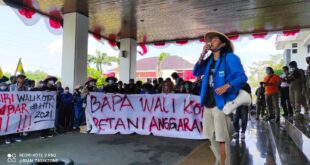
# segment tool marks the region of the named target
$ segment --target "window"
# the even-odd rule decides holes
[[[307,52],[309,55],[310,51],[310,44],[308,44],[307,47]]]
[[[292,54],[297,54],[298,50],[297,52],[297,49],[292,49]]]
[[[297,43],[292,43],[292,48],[297,48],[298,44],[297,46]]]

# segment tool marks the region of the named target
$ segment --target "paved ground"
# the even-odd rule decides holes
[[[11,164],[7,162],[7,153],[17,153],[17,160],[19,160],[19,153],[38,153],[45,154],[50,153],[55,154],[59,158],[68,158],[73,159],[76,165],[126,165],[124,164],[133,165],[146,165],[175,164],[188,155],[194,149],[203,143],[203,141],[180,139],[160,137],[151,136],[131,135],[96,135],[83,134],[75,132],[77,133],[68,133],[56,136],[52,138],[46,139],[33,138],[27,139],[21,143],[14,143],[9,145],[1,144],[0,147],[0,165]]]

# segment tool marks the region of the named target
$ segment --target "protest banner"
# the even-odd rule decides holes
[[[156,94],[152,95],[146,94],[128,95],[118,94],[90,93],[87,98],[87,114],[89,117],[89,123],[92,127],[91,133],[100,134],[116,134],[114,133],[128,134],[135,133],[143,135],[148,135],[152,134],[157,136],[161,136],[194,139],[203,139],[202,131],[203,107],[200,106],[200,101],[199,96],[184,94]]]
[[[56,92],[0,92],[0,135],[4,135],[16,133],[33,131],[51,128],[54,128],[56,107]]]

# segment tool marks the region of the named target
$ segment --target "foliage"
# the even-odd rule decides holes
[[[106,85],[105,79],[108,77],[102,75],[99,70],[95,69],[96,68],[92,68],[88,66],[87,67],[87,73],[88,77],[89,77],[97,79],[97,86],[98,88],[104,86],[102,85]]]
[[[250,86],[251,84],[252,89],[256,89],[259,85],[259,82],[263,80],[266,75],[265,72],[266,67],[272,67],[274,70],[275,74],[280,75],[284,72],[282,71],[283,63],[283,59],[281,54],[275,54],[277,55],[272,55],[271,54],[270,59],[267,60],[254,62],[251,67],[249,67],[250,72],[249,81]]]
[[[169,53],[167,53],[163,52],[162,54],[161,52],[158,58],[157,65],[157,77],[162,77],[162,64],[163,60],[167,58],[169,55]]]
[[[119,63],[119,59],[118,57],[110,56],[109,56],[105,53],[98,50],[96,50],[96,55],[88,55],[88,59],[87,60],[88,66],[90,66],[90,64],[94,64],[95,65],[97,70],[102,74],[103,72],[103,65],[111,66],[113,62],[115,62]]]

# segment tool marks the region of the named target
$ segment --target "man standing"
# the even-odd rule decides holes
[[[173,72],[171,75],[171,76],[173,79],[174,81],[175,79],[175,88],[176,92],[180,92],[181,88],[180,90],[181,84],[185,81],[180,77],[179,76],[176,72]]]
[[[90,77],[88,77],[87,82],[86,80],[85,85],[82,90],[81,95],[82,98],[85,103],[83,107],[85,107],[85,113],[87,128],[87,132],[88,134],[91,130],[92,129],[90,123],[89,125],[89,120],[92,120],[88,113],[87,112],[87,107],[86,103],[87,101],[87,97],[90,91],[91,92],[98,92],[98,90],[96,86],[97,81],[98,80]]]
[[[70,130],[72,125],[72,121],[71,123],[73,116],[72,114],[73,110],[73,96],[69,91],[69,87],[67,87],[63,90],[65,91],[60,95],[60,119],[61,123],[65,130]]]
[[[302,104],[304,108],[307,112],[307,107],[304,101],[303,100],[303,93],[305,90],[305,76],[303,71],[298,68],[296,61],[293,61],[289,63],[289,67],[291,68],[291,71],[289,75],[288,80],[290,83],[290,100],[295,112],[295,119],[300,119],[301,106]]]
[[[283,116],[286,117],[291,117],[293,114],[291,103],[289,97],[289,82],[288,84],[289,68],[286,66],[284,66],[283,69],[283,74],[281,76],[280,94],[281,98],[281,105],[283,109],[284,113]]]
[[[16,78],[16,83],[17,84],[11,84],[10,87],[10,91],[13,92],[28,91],[28,87],[25,86],[24,81],[25,83],[26,76],[21,74],[19,74]],[[16,134],[9,135],[7,140],[5,141],[8,142],[14,140],[17,142],[21,142],[22,140],[21,135],[20,133],[16,133]],[[15,81],[15,80],[12,80],[14,81],[10,81],[13,82]]]
[[[48,75],[44,80],[45,81],[43,81],[45,85],[44,86],[42,89],[42,91],[53,92],[55,92],[55,95],[57,90],[55,86],[55,82],[57,81],[57,78],[53,76]],[[41,133],[40,138],[54,137],[53,136],[53,135],[50,131],[49,129],[43,129],[45,130],[41,130]],[[56,111],[55,120],[56,125],[58,122],[58,112]]]
[[[265,88],[266,102],[267,103],[269,118],[268,116],[267,120],[272,120],[276,118],[276,122],[278,122],[280,121],[280,117],[279,98],[279,88],[281,81],[280,77],[278,75],[274,74],[274,70],[270,67],[268,67],[266,68],[266,72],[267,76],[264,79]]]
[[[264,82],[260,82],[260,87],[258,88],[257,89],[255,93],[257,97],[256,102],[256,120],[259,120],[260,116],[263,118],[265,115],[266,102],[265,97],[265,91]]]
[[[211,148],[218,162],[222,165],[229,165],[230,163],[230,116],[224,114],[223,109],[225,103],[234,100],[240,90],[246,82],[247,78],[239,57],[233,53],[233,44],[226,35],[218,32],[208,32],[205,37],[206,44],[203,49],[199,59],[194,67],[193,74],[197,77],[203,76],[200,99],[200,103],[203,108],[205,106],[203,123],[204,133],[207,139],[210,139],[211,144]],[[213,53],[206,59],[203,58],[210,49]]]

